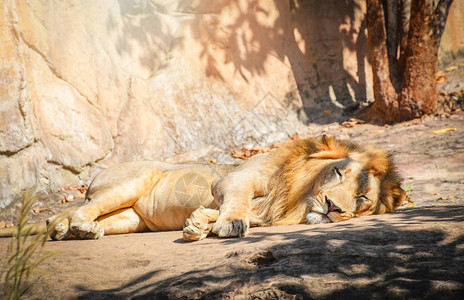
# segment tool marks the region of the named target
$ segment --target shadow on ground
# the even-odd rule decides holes
[[[461,226],[454,226],[449,224],[461,224],[464,220],[463,208],[456,206],[438,208],[427,208],[399,211],[394,222],[384,221],[380,218],[374,222],[361,226],[356,222],[350,222],[327,230],[322,227],[285,233],[284,240],[267,249],[250,254],[245,252],[231,252],[224,257],[223,263],[213,265],[209,268],[192,271],[157,281],[158,270],[147,273],[115,289],[99,290],[89,290],[82,286],[78,287],[81,299],[125,299],[129,298],[176,299],[180,298],[197,299],[237,298],[250,299],[278,299],[347,298],[368,299],[377,298],[464,299],[464,234]],[[245,239],[250,243],[255,243],[281,233],[257,232]],[[239,239],[229,239],[223,243],[235,243]],[[308,230],[313,233],[308,237]]]

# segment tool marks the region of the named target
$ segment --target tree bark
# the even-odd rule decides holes
[[[398,52],[398,42],[399,38],[398,29],[399,31],[398,22],[398,0],[384,0],[384,5],[386,5],[388,9],[384,9],[384,13],[386,12],[385,20],[386,22],[386,32],[387,50],[389,66],[390,76],[392,83],[397,93],[400,89],[400,80],[398,74],[398,62],[397,58]]]
[[[363,114],[364,118],[380,122],[392,123],[411,119],[434,113],[437,109],[437,93],[435,76],[438,70],[438,47],[452,0],[440,0],[437,5],[435,0],[411,0],[409,21],[408,18],[409,0],[387,0],[383,2],[389,7],[383,9],[381,0],[367,0],[366,24],[367,22],[369,51],[373,73],[373,80],[375,101]],[[384,11],[389,14],[397,14],[396,18],[390,15],[387,22],[384,15]],[[387,37],[386,30],[389,34],[394,36]],[[398,29],[393,29],[396,24]]]
[[[433,113],[437,108],[437,93],[435,76],[438,70],[438,57],[436,51],[437,38],[434,33],[434,13],[433,0],[412,0],[411,5],[411,13],[408,38],[408,48],[404,73],[402,89],[400,97],[401,117],[397,120],[400,121],[420,117],[420,116]]]
[[[381,116],[387,116],[386,122],[394,121],[394,118],[391,118],[392,113],[398,109],[397,95],[390,77],[390,71],[386,43],[385,20],[380,0],[371,0],[367,2],[367,10],[366,21],[368,32],[368,40],[369,52],[373,73],[373,79],[374,95],[375,101],[370,109],[365,115],[368,119],[374,120]]]
[[[402,74],[404,73],[407,47],[408,34],[409,28],[410,12],[411,0],[399,0],[398,9],[398,41],[399,45],[398,64],[398,73],[400,81],[402,81]]]

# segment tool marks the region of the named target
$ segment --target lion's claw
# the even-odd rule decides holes
[[[69,223],[67,219],[65,219],[60,222],[56,224],[52,224],[53,228],[54,229],[50,229],[50,238],[53,240],[64,240],[68,238],[71,234],[70,232]],[[49,224],[49,222],[47,222],[47,227]]]
[[[77,237],[79,239],[97,239],[103,236],[104,234],[104,230],[100,227],[99,222],[96,221],[92,222],[78,223],[72,222],[70,228],[71,233]]]
[[[235,220],[227,221],[219,221],[214,224],[212,230],[215,233],[220,237],[243,237],[247,235],[248,235],[249,223],[247,219],[233,219]]]

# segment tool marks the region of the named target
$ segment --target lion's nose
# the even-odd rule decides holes
[[[337,212],[342,213],[343,211],[338,207],[326,196],[325,195],[325,199],[327,206],[329,214],[331,212]]]

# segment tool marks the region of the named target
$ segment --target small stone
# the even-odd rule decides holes
[[[249,257],[246,259],[247,263],[252,264],[258,266],[264,266],[269,265],[273,263],[277,260],[271,251],[260,251],[253,254]]]

